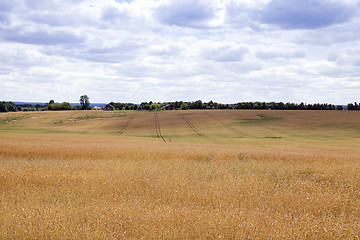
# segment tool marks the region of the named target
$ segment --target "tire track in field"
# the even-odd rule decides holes
[[[118,135],[121,136],[128,127],[133,119],[134,119],[134,115],[131,115],[127,122],[124,124],[121,130]]]
[[[197,135],[204,137],[206,137],[203,133],[198,130],[191,122],[192,121],[187,120],[183,115],[184,114],[179,113],[179,114],[181,117],[189,126]]]
[[[267,126],[264,126],[264,122],[261,122],[261,119],[265,117],[267,117],[262,114],[263,113],[255,115],[259,118],[242,118],[244,117],[238,114],[240,112],[236,112],[236,110],[235,109],[233,113],[232,111],[232,115],[236,117],[241,117],[241,120],[246,121],[246,123],[257,128],[260,133],[261,131],[262,136],[256,135],[258,138],[262,138],[275,139],[281,138],[283,137],[278,135],[282,133],[279,131]],[[246,134],[249,136],[254,136],[254,134]],[[265,136],[263,135],[264,133],[265,131]]]
[[[165,142],[166,142],[166,141],[161,132],[160,123],[159,119],[158,114],[157,112],[154,113],[155,119],[155,126],[157,137],[160,138]],[[171,142],[170,138],[169,141]]]
[[[227,124],[216,118],[209,113],[207,112],[205,113],[211,118],[219,123],[230,130],[237,133],[241,135],[240,137],[242,138],[244,134],[240,131],[230,126],[230,124]]]

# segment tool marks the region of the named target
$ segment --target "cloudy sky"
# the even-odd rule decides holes
[[[271,101],[345,104],[360,100],[360,0],[0,0],[0,101],[36,101],[47,102],[51,99],[57,101],[78,102],[80,95],[87,94],[92,102],[107,102],[114,101],[139,103],[143,101],[211,100],[223,103],[233,103],[243,101]]]

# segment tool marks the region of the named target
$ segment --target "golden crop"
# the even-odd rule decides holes
[[[0,239],[219,239],[358,239],[360,235],[360,134],[359,112],[333,111],[185,111],[159,112],[157,118],[153,112],[128,112],[74,111],[68,112],[20,113],[0,114]],[[158,127],[165,141],[160,137]]]

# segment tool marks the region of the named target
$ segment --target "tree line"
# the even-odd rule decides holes
[[[350,103],[349,105],[348,103],[347,109],[350,110],[360,110],[360,103],[359,105],[356,101],[354,104]]]
[[[90,110],[90,104],[89,97],[86,95],[81,95],[79,101],[80,105],[77,105],[73,106],[68,102],[57,103],[53,100],[50,100],[49,103],[43,104],[31,104],[27,103],[21,104],[14,104],[14,103],[10,101],[6,102],[4,101],[0,101],[0,112],[6,112],[27,111],[49,111],[70,110]]]
[[[16,112],[18,109],[18,107],[12,102],[11,101],[7,102],[3,101],[0,101],[0,112]]]
[[[113,106],[118,110],[160,110],[165,106],[169,104],[173,105],[175,109],[185,110],[188,109],[261,109],[284,110],[342,110],[346,109],[351,110],[360,110],[360,106],[355,102],[354,104],[350,103],[346,106],[324,103],[306,104],[302,102],[300,103],[294,103],[272,102],[241,102],[233,104],[225,104],[219,103],[212,101],[207,102],[203,102],[200,100],[189,102],[180,101],[170,102],[143,102],[139,105],[131,103],[120,103],[110,102],[109,104]]]
[[[69,103],[68,102],[56,103],[52,100],[49,101],[51,102],[44,104],[31,104],[27,103],[21,104],[16,104],[10,101],[8,102],[2,101],[4,102],[0,102],[0,112],[7,112],[26,111],[48,111],[69,110],[79,110],[83,108],[80,106],[73,106]]]
[[[188,109],[262,109],[285,110],[360,110],[360,105],[356,102],[347,104],[347,106],[337,105],[325,103],[322,104],[318,103],[313,104],[297,103],[269,102],[240,102],[232,104],[226,104],[218,103],[213,101],[205,102],[199,100],[195,101],[156,102],[143,102],[140,104],[129,103],[111,102],[109,104],[113,106],[117,110],[160,110],[165,106],[169,104],[173,105],[175,109],[185,110]],[[80,96],[79,105],[72,106],[69,102],[55,103],[53,99],[44,105],[38,104],[33,105],[31,104],[21,104],[17,105],[10,101],[0,101],[0,112],[30,111],[47,111],[70,110],[90,110],[89,96],[85,95]]]

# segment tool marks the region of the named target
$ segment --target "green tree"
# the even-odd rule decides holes
[[[82,110],[84,110],[88,109],[90,105],[89,98],[87,95],[82,95],[81,97],[80,95],[80,100],[79,100],[80,102],[81,107],[82,105]]]
[[[181,110],[185,110],[189,108],[188,104],[184,103],[182,103],[180,107]]]
[[[49,104],[47,108],[48,108],[48,110],[52,111],[56,111],[61,110],[61,105],[58,103],[51,103],[53,104]]]
[[[349,103],[347,109],[350,110],[355,110],[355,106],[351,103]]]
[[[15,112],[19,109],[18,108],[14,103],[10,101],[8,102],[3,101],[1,102],[0,103],[0,112],[8,112],[10,111]]]
[[[198,101],[192,102],[191,103],[189,107],[191,109],[203,109],[204,107],[204,106],[201,100],[196,100]]]
[[[152,110],[156,110],[159,111],[161,109],[161,105],[158,103],[153,103],[150,105],[150,109]]]
[[[4,106],[1,107],[1,109],[6,111],[7,112],[15,112],[19,109],[18,108],[13,102],[9,101],[10,102],[3,102]]]
[[[342,105],[338,105],[337,107],[336,105],[336,110],[343,110],[343,106]]]
[[[71,104],[67,102],[63,102],[62,104],[61,102],[60,109],[63,110],[71,110],[72,108]]]
[[[138,108],[140,110],[150,110],[150,103],[152,104],[152,102],[149,103],[145,102],[142,102]]]
[[[0,102],[0,112],[7,112],[7,108],[6,107],[5,102]]]

